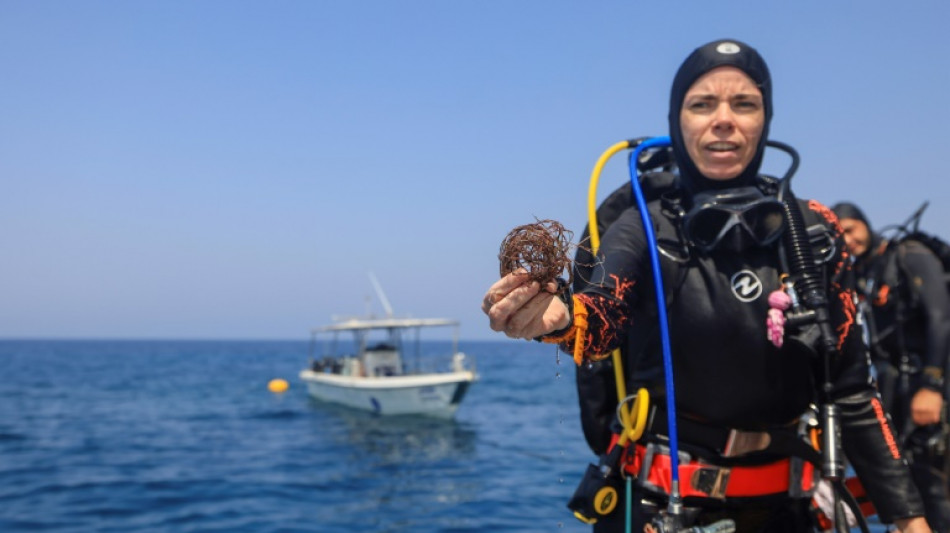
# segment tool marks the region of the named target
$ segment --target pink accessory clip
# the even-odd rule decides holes
[[[786,321],[784,313],[791,305],[791,299],[789,295],[781,290],[777,290],[770,293],[768,300],[770,307],[766,321],[767,331],[767,338],[778,348],[782,348],[784,337],[784,325]]]

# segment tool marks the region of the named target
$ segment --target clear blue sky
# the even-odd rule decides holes
[[[479,1],[0,1],[0,338],[300,339],[336,314],[362,314],[373,291],[367,272],[374,271],[398,314],[460,318],[464,339],[498,339],[479,310],[481,294],[497,276],[497,247],[510,228],[540,218],[555,218],[581,233],[589,172],[603,149],[624,138],[665,134],[668,93],[674,70],[693,48],[715,38],[732,37],[755,45],[771,66],[775,88],[772,138],[795,145],[804,159],[794,182],[798,196],[859,202],[876,226],[903,220],[925,199],[932,201],[924,225],[950,237],[950,97],[950,3],[943,1],[664,2],[483,0]],[[627,179],[621,157],[607,167],[601,182],[604,194]]]

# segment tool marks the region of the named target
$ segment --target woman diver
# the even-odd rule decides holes
[[[630,518],[622,505],[595,522],[594,531],[623,531],[624,524],[646,532],[663,531],[664,506],[670,501],[671,485],[662,481],[664,464],[669,478],[671,433],[679,434],[679,481],[674,499],[681,495],[685,510],[679,531],[731,520],[739,532],[803,532],[815,530],[811,501],[816,450],[800,438],[802,416],[823,398],[840,422],[843,449],[882,520],[906,532],[927,532],[922,504],[870,376],[867,349],[856,325],[851,274],[839,227],[832,212],[815,201],[781,201],[781,183],[759,174],[773,109],[770,73],[758,51],[737,40],[718,40],[696,49],[681,65],[673,81],[669,112],[669,132],[676,173],[665,192],[646,204],[663,252],[662,277],[667,280],[666,306],[672,357],[676,417],[668,424],[664,404],[664,375],[649,249],[639,208],[634,204],[620,213],[604,232],[591,272],[576,276],[572,294],[559,293],[554,282],[543,287],[521,271],[504,276],[489,288],[481,305],[493,329],[514,338],[537,339],[558,344],[565,352],[575,354],[582,423],[587,441],[598,456],[608,453],[622,431],[613,417],[617,404],[609,355],[613,349],[622,348],[626,390],[648,389],[653,409],[644,434],[623,451],[622,470],[633,480]],[[809,226],[822,228],[836,243],[823,257],[819,282],[823,323],[811,328],[780,318],[789,301],[786,264],[789,202]]]

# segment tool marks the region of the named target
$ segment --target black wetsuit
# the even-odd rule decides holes
[[[934,531],[950,531],[950,499],[947,488],[946,422],[927,426],[915,426],[910,416],[910,400],[922,386],[947,396],[944,378],[950,353],[950,299],[946,290],[943,268],[938,258],[920,242],[907,240],[896,244],[882,243],[855,262],[858,285],[866,309],[870,309],[872,359],[878,371],[884,405],[893,418],[901,441],[911,460],[911,470],[916,484],[924,499],[927,519]]]
[[[737,253],[722,249],[703,254],[682,243],[675,211],[665,201],[655,200],[648,204],[660,244],[671,340],[678,418],[696,420],[711,426],[755,430],[791,425],[817,400],[816,366],[820,361],[811,350],[791,341],[777,349],[765,336],[769,292],[780,288],[779,243]],[[894,442],[892,430],[882,415],[876,390],[870,377],[868,357],[855,316],[850,265],[845,259],[841,234],[829,210],[817,203],[800,201],[807,225],[822,225],[838,245],[836,253],[823,266],[832,323],[840,351],[832,366],[833,396],[842,409],[843,447],[884,521],[922,515],[922,506]],[[664,405],[664,379],[649,254],[638,209],[631,207],[623,211],[603,234],[597,263],[578,261],[581,271],[575,278],[575,302],[586,309],[588,327],[581,337],[563,343],[561,348],[571,354],[575,342],[584,342],[586,357],[596,357],[622,346],[627,391],[631,392],[642,386],[651,391],[653,405]],[[608,447],[617,402],[610,359],[578,366],[577,375],[583,430],[594,453],[603,454]],[[708,523],[725,515],[737,519],[740,531],[811,531],[806,498],[788,498],[781,501],[706,502],[721,509],[704,512],[699,523]],[[594,526],[595,531],[623,531],[623,510],[615,513]],[[680,437],[681,446],[702,454],[702,444],[686,442]],[[634,531],[641,531],[646,515],[636,515]],[[718,456],[710,454],[703,458],[714,463]]]

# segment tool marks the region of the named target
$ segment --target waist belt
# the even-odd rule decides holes
[[[719,499],[757,497],[773,495],[789,495],[793,497],[803,497],[811,494],[815,487],[815,470],[811,463],[792,457],[761,465],[724,467],[682,457],[679,466],[681,496],[686,497],[698,497]],[[654,443],[645,445],[637,444],[631,457],[627,456],[624,471],[636,476],[640,485],[651,491],[669,494],[671,487],[671,459],[667,447]]]
[[[711,425],[688,418],[677,417],[677,429],[680,441],[707,449],[726,459],[733,458],[756,452],[784,456],[791,456],[801,458],[815,465],[820,464],[821,454],[799,436],[797,427],[780,427],[759,431],[740,430]],[[668,436],[668,423],[665,409],[657,409],[652,415],[646,431],[649,434]]]

